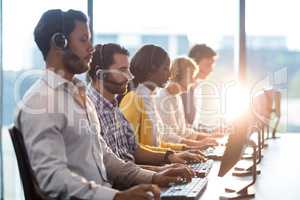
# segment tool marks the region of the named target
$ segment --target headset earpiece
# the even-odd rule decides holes
[[[55,48],[63,50],[67,47],[68,43],[66,36],[62,33],[56,33],[51,37],[51,41],[53,45]]]
[[[96,75],[99,80],[103,80],[107,79],[108,75],[108,74],[103,71],[103,70],[99,68],[96,72]]]

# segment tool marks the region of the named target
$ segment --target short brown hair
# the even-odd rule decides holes
[[[204,58],[208,58],[216,56],[217,54],[213,49],[205,44],[195,44],[190,50],[188,56],[194,60],[197,63],[203,59]]]
[[[128,56],[129,56],[129,54],[128,50],[118,44],[113,43],[110,43],[106,44],[97,44],[95,47],[95,52],[94,52],[92,60],[90,64],[90,69],[88,72],[88,76],[91,80],[95,80],[97,76],[96,74],[99,69],[108,69],[108,67],[114,63],[114,57],[112,57],[116,54],[122,54]]]

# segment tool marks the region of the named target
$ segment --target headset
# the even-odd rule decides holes
[[[65,30],[64,15],[63,11],[60,11],[62,23],[62,32],[57,32],[53,34],[51,38],[51,42],[55,48],[59,49],[64,50],[66,49],[68,45],[68,41],[66,36],[65,34]]]
[[[68,41],[66,37],[63,33],[57,33],[59,32],[55,33],[54,33],[51,38],[52,44],[53,44],[55,48],[63,50],[67,48],[68,44]]]
[[[102,80],[106,80],[108,77],[108,73],[105,73],[103,69],[104,67],[104,58],[103,51],[105,44],[101,45],[101,46],[99,50],[99,57],[100,55],[99,59],[100,63],[98,63],[103,65],[101,66],[98,65],[96,71],[96,75],[98,79]]]
[[[51,39],[51,43],[54,48],[61,50],[63,54],[62,55],[63,62],[69,64],[67,65],[74,66],[79,65],[82,63],[80,58],[68,47],[68,39],[65,33],[65,16],[64,11],[60,11],[62,27],[62,32],[57,32],[52,35]]]
[[[105,72],[107,71],[103,70],[105,61],[104,56],[104,49],[106,44],[102,44],[99,50],[99,63],[103,65],[101,66],[98,65],[96,71],[96,77],[100,80],[102,80],[115,86],[119,86],[125,83],[119,82],[108,77],[110,72]],[[133,79],[134,76],[130,73],[128,79],[129,81]]]

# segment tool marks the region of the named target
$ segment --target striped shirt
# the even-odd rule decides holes
[[[88,88],[88,95],[94,104],[96,109],[101,128],[103,137],[107,144],[118,157],[126,161],[135,161],[133,154],[136,150],[138,146],[132,127],[118,107],[117,101],[111,102],[104,97],[94,87],[90,85]]]

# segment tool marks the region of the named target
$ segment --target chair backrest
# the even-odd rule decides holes
[[[25,200],[44,200],[49,199],[44,195],[39,186],[35,176],[32,169],[27,153],[22,133],[15,127],[12,127],[9,131],[14,148],[16,155],[19,171],[21,178],[22,183],[25,197]]]

